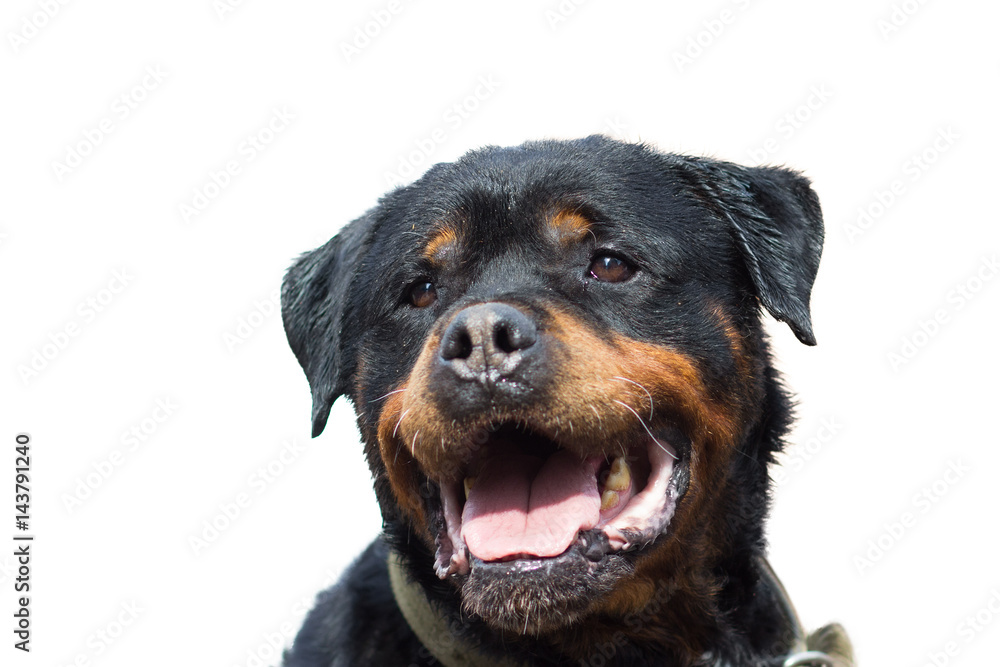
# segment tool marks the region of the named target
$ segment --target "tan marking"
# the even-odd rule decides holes
[[[742,334],[738,329],[732,319],[721,304],[712,302],[710,306],[710,311],[718,326],[729,342],[730,350],[742,381],[749,382],[752,374],[752,365],[748,357],[745,342]]]
[[[720,306],[711,310],[730,346],[742,381],[710,392],[695,360],[676,348],[635,340],[618,334],[602,339],[588,323],[564,312],[552,312],[546,326],[555,381],[539,400],[523,408],[500,408],[457,424],[441,412],[430,391],[429,380],[446,320],[427,339],[406,382],[407,392],[391,395],[379,417],[378,442],[391,486],[405,512],[417,520],[423,539],[432,545],[416,480],[415,467],[434,480],[460,480],[462,462],[470,452],[478,432],[501,419],[526,423],[582,456],[606,453],[610,443],[644,442],[649,437],[639,419],[653,430],[666,422],[679,426],[691,441],[689,487],[671,522],[671,538],[638,560],[635,571],[607,596],[596,601],[574,632],[556,633],[548,639],[570,656],[585,657],[581,635],[607,642],[621,630],[637,641],[661,642],[656,629],[664,625],[689,628],[686,634],[664,648],[683,660],[695,661],[710,641],[707,629],[689,624],[719,592],[720,582],[711,577],[708,565],[717,561],[725,546],[724,527],[714,520],[727,500],[730,463],[756,402],[752,358],[737,328]],[[638,618],[644,622],[622,626],[621,619]]]
[[[385,465],[388,481],[399,506],[412,519],[422,535],[433,545],[433,536],[430,535],[418,484],[416,461],[412,457],[410,448],[401,441],[399,429],[401,419],[404,415],[405,397],[409,391],[402,391],[389,396],[379,415],[377,434],[380,455]]]
[[[591,231],[591,222],[583,215],[573,210],[563,209],[549,219],[549,226],[554,231],[559,243],[563,245],[569,245],[583,240]]]
[[[442,263],[450,252],[454,251],[458,243],[458,237],[456,232],[452,227],[448,226],[440,229],[434,237],[427,244],[424,251],[424,257],[431,262],[437,264]]]
[[[652,396],[655,423],[668,419],[679,426],[696,444],[699,451],[692,456],[693,473],[698,474],[702,459],[713,461],[741,432],[740,397],[721,403],[708,392],[693,359],[676,350],[619,336],[607,341],[596,335],[588,325],[569,315],[554,313],[549,330],[551,363],[555,370],[551,388],[532,405],[516,408],[500,407],[457,425],[445,417],[433,400],[428,382],[440,335],[432,336],[425,344],[408,379],[402,406],[398,437],[431,479],[457,481],[461,463],[475,434],[500,420],[526,423],[581,456],[604,454],[610,441],[641,441],[647,438],[643,424],[648,418]],[[412,444],[417,435],[420,441],[434,445],[412,451]]]

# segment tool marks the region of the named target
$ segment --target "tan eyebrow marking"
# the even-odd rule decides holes
[[[424,252],[424,257],[432,263],[441,263],[451,251],[455,249],[458,243],[458,237],[456,231],[451,227],[443,227],[431,239],[426,246]]]
[[[564,245],[580,241],[591,232],[591,221],[580,213],[572,210],[562,209],[548,220],[549,226],[554,231],[559,242]]]

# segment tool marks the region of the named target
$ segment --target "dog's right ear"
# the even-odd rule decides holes
[[[366,251],[375,216],[374,209],[347,225],[333,238],[324,245],[301,256],[287,273],[282,284],[281,297],[282,320],[288,341],[308,379],[312,395],[312,437],[318,436],[324,430],[333,402],[347,390],[350,352],[343,337],[343,316],[352,284]]]

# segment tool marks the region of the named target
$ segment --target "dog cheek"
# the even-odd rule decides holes
[[[377,455],[390,491],[403,514],[425,535],[429,535],[428,521],[425,512],[425,504],[417,472],[417,464],[410,452],[398,437],[398,426],[403,415],[403,392],[398,392],[389,396],[380,414],[376,433],[377,447]]]

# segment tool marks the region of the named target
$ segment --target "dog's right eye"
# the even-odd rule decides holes
[[[428,281],[418,281],[409,287],[409,299],[411,304],[418,308],[424,308],[433,304],[437,299],[436,289],[433,283]]]

